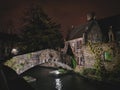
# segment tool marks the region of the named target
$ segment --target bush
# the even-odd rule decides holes
[[[90,68],[88,68],[83,71],[83,75],[95,75],[96,71],[97,70]]]

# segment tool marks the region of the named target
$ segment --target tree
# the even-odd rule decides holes
[[[75,61],[75,57],[73,53],[72,49],[70,45],[70,43],[68,43],[68,46],[66,54],[70,56],[71,66],[74,70],[75,69],[77,64],[76,59]]]
[[[24,22],[24,26],[22,27],[23,31],[22,36],[24,44],[25,44],[27,52],[28,51],[32,51],[44,49],[49,48],[54,49],[61,46],[63,43],[62,34],[60,32],[60,26],[61,28],[60,24],[58,24],[52,21],[52,19],[43,11],[41,7],[37,6],[31,8],[30,7],[26,13],[25,12],[25,17],[23,18]]]

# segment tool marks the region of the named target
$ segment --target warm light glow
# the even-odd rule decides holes
[[[18,54],[18,50],[15,48],[13,48],[11,52],[12,54],[17,55]]]

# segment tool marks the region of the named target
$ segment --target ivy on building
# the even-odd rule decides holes
[[[103,61],[104,63],[103,59],[102,54],[103,56],[103,49],[99,47],[100,45],[99,46],[100,43],[93,44],[89,42],[88,45],[89,46],[91,51],[92,51],[95,56],[95,64],[94,64],[96,72],[95,74],[97,77],[97,79],[101,80],[105,78],[106,74],[106,71],[104,65]]]

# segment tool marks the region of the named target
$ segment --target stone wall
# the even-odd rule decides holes
[[[7,65],[13,69],[19,74],[23,72],[36,65],[42,64],[50,61],[60,61],[61,59],[60,52],[50,49],[45,49],[47,50],[43,50],[36,52],[34,52],[26,54],[13,57],[12,59],[7,61],[5,64],[6,65]]]
[[[84,51],[84,55],[85,63],[84,67],[87,68],[93,68],[94,66],[95,60],[95,56],[88,46],[85,46],[83,47]]]
[[[120,47],[119,47],[114,43],[96,43],[95,45],[95,43],[90,45],[88,44],[89,45],[85,45],[82,47],[83,53],[84,51],[84,56],[85,64],[83,66],[77,65],[76,70],[77,68],[77,72],[79,72],[84,71],[82,70],[89,68],[93,68],[94,70],[95,66],[97,59],[99,59],[101,63],[105,68],[107,71],[111,71],[115,70],[116,67],[119,63],[120,65],[120,56],[119,58],[120,54]],[[105,52],[109,53],[108,57],[109,56],[110,57],[108,61],[105,55]]]

